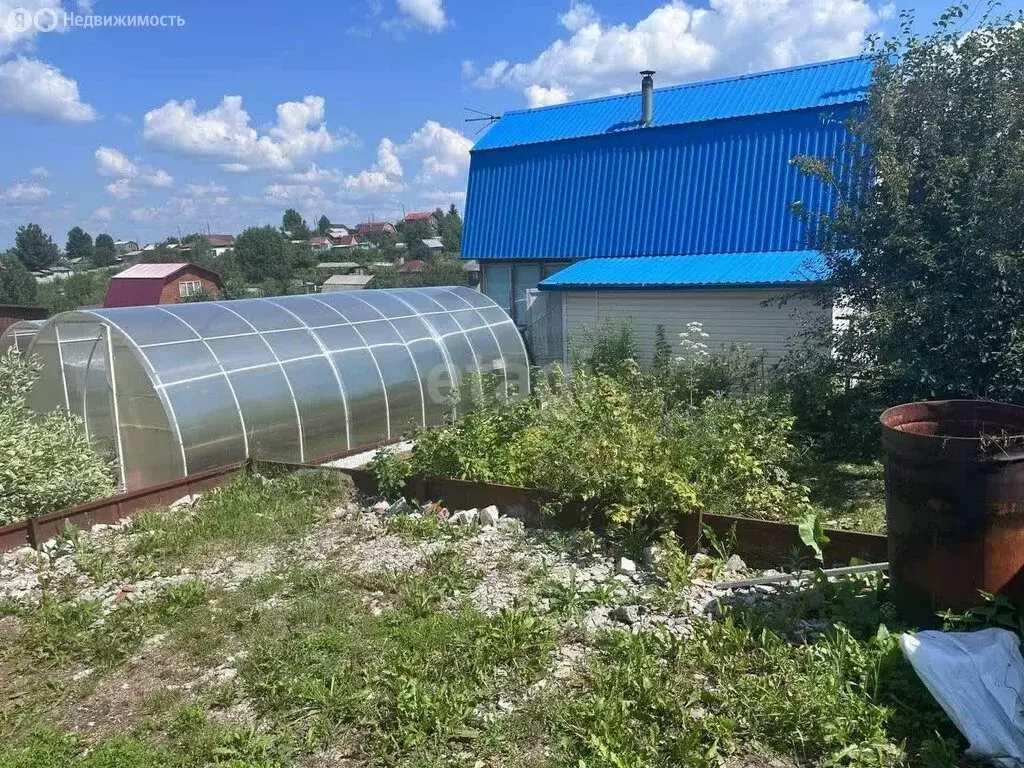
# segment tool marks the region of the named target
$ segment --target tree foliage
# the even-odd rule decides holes
[[[249,282],[254,283],[261,283],[268,279],[277,280],[285,280],[290,277],[293,270],[291,245],[281,232],[270,226],[247,228],[236,240],[234,252],[236,262]]]
[[[449,253],[458,253],[461,251],[462,219],[453,202],[447,213],[439,218],[439,235],[444,247],[444,250]]]
[[[91,262],[94,254],[94,247],[92,237],[80,227],[74,226],[67,234],[67,239],[65,247],[65,256],[69,259],[80,259]]]
[[[38,373],[37,365],[12,351],[0,357],[0,457],[0,525],[24,518],[60,509],[114,493],[111,465],[92,450],[79,418],[59,410],[41,417],[32,412],[27,403],[27,396]]]
[[[49,235],[44,232],[38,224],[30,223],[18,228],[15,240],[15,253],[23,265],[30,271],[34,271],[46,268],[55,264],[59,257],[59,251],[57,246]]]
[[[289,208],[285,212],[282,218],[282,231],[288,234],[291,239],[307,239],[312,235],[305,221],[299,213],[294,209]]]
[[[95,306],[103,303],[110,280],[116,270],[104,269],[73,274],[65,278],[60,278],[38,285],[38,302],[52,313],[57,313],[77,309],[83,306]]]
[[[32,275],[24,266],[13,251],[8,251],[0,260],[0,304],[27,305],[36,305],[38,301],[37,283]]]
[[[1024,401],[1024,186],[1024,142],[1021,138],[1024,97],[1024,27],[1021,17],[986,17],[969,33],[959,27],[967,6],[957,6],[943,14],[927,37],[914,34],[912,16],[904,14],[899,34],[891,40],[874,42],[875,66],[867,111],[851,121],[853,163],[835,158],[797,158],[798,166],[828,184],[837,203],[833,212],[805,211],[813,225],[815,245],[826,255],[831,281],[831,300],[845,305],[850,321],[835,342],[845,373],[859,377],[884,403],[961,395]]]
[[[105,267],[110,266],[116,263],[116,251],[113,238],[108,234],[103,233],[96,236],[94,245],[92,261],[96,267]]]
[[[317,234],[320,236],[326,236],[331,228],[332,224],[326,215],[321,215],[317,224]]]

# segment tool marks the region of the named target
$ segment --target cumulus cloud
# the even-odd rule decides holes
[[[90,216],[89,219],[93,221],[108,222],[113,219],[113,206],[103,206],[94,210]]]
[[[542,105],[572,98],[635,90],[639,88],[638,71],[649,68],[657,70],[660,85],[752,72],[851,55],[860,51],[865,37],[889,12],[888,6],[874,5],[868,0],[712,0],[706,9],[682,0],[670,0],[634,24],[604,24],[591,6],[577,1],[558,20],[571,33],[568,39],[557,39],[531,60],[512,64],[503,60],[496,61],[477,78],[476,85],[485,88],[501,86],[522,91],[530,105]]]
[[[435,121],[428,120],[404,142],[398,143],[389,138],[382,138],[378,146],[376,161],[372,167],[357,174],[346,176],[343,181],[343,187],[349,191],[367,193],[398,192],[407,188],[404,162],[419,166],[412,183],[426,185],[456,178],[465,173],[469,164],[469,151],[473,143],[462,134]]]
[[[347,190],[365,193],[379,193],[385,191],[397,191],[404,187],[402,180],[404,170],[398,157],[398,150],[394,142],[388,138],[382,138],[378,145],[376,161],[372,167],[357,174],[346,176],[343,180],[343,186]]]
[[[13,113],[56,122],[81,123],[95,120],[97,116],[93,107],[81,101],[76,81],[63,75],[57,68],[38,60],[22,57],[18,57],[0,64],[0,112]]]
[[[324,190],[319,186],[308,184],[271,184],[264,189],[264,198],[268,203],[279,204],[297,203],[307,207],[325,198]]]
[[[565,103],[570,99],[571,93],[568,89],[558,86],[546,87],[534,84],[527,87],[523,91],[527,101],[527,105],[531,108],[549,106]]]
[[[216,197],[224,194],[228,192],[228,188],[214,182],[210,182],[205,184],[197,184],[195,183],[186,185],[186,191],[194,197],[201,198]]]
[[[195,100],[170,101],[144,115],[142,139],[150,146],[184,156],[220,161],[222,169],[229,172],[243,172],[256,169],[292,171],[296,163],[353,144],[353,137],[347,133],[332,134],[325,125],[325,99],[319,96],[307,96],[302,102],[287,102],[277,105],[277,122],[263,134],[251,125],[250,117],[242,106],[242,96],[225,95],[218,106],[206,111],[198,111]]]
[[[46,167],[42,166],[38,166],[30,170],[30,175],[37,177],[37,178],[46,179],[50,178],[51,174],[50,170]]]
[[[106,186],[108,193],[118,199],[126,199],[137,193],[136,185],[160,188],[167,188],[173,185],[173,177],[164,170],[138,165],[118,150],[101,146],[94,153],[97,173],[102,176],[112,177],[116,180]]]
[[[40,33],[40,29],[34,23],[35,16],[39,14],[40,23],[49,28],[52,24],[57,31],[63,31],[64,10],[61,6],[60,0],[0,0],[0,57],[31,46]]]
[[[41,185],[34,183],[17,183],[0,192],[0,201],[8,203],[26,203],[38,201],[47,197],[51,194],[49,189]]]
[[[400,149],[401,153],[408,155],[422,153],[421,169],[416,181],[429,184],[441,178],[453,178],[466,171],[469,165],[469,153],[473,142],[457,131],[446,127],[435,121],[427,121]]]
[[[575,32],[591,24],[599,23],[599,16],[591,5],[573,0],[568,11],[559,15],[559,23],[571,32]]]
[[[447,27],[449,22],[444,9],[442,0],[397,0],[397,5],[400,12],[411,21],[432,31],[440,31]]]

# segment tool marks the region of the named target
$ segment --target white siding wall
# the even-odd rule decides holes
[[[706,341],[713,350],[736,343],[747,344],[757,352],[764,351],[766,365],[770,366],[778,362],[808,323],[829,323],[832,313],[806,298],[791,299],[781,307],[776,303],[764,305],[765,301],[779,297],[780,292],[768,290],[706,290],[684,291],[655,290],[651,291],[564,292],[564,324],[567,342],[572,339],[585,349],[587,334],[595,332],[607,321],[617,327],[626,320],[630,320],[644,362],[650,362],[657,326],[664,326],[667,340],[678,350],[679,336],[689,322],[700,322],[710,337]]]

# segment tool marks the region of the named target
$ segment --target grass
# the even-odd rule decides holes
[[[886,527],[884,477],[882,464],[878,461],[866,463],[832,462],[812,464],[802,467],[797,479],[811,488],[811,503],[822,510],[830,526],[875,533],[884,533]]]
[[[951,726],[900,657],[894,636],[880,626],[891,621],[883,584],[871,576],[819,584],[819,596],[777,611],[727,610],[723,620],[694,619],[687,638],[656,631],[584,633],[575,624],[590,608],[620,599],[614,586],[556,582],[544,568],[524,579],[535,598],[520,609],[485,615],[469,598],[482,576],[467,558],[465,540],[446,526],[409,518],[384,528],[426,553],[411,570],[395,572],[365,562],[356,568],[341,555],[321,561],[285,561],[229,590],[186,579],[146,601],[119,601],[108,614],[102,605],[54,591],[34,609],[6,606],[21,630],[0,637],[0,768],[298,768],[306,766],[570,766],[574,768],[741,765],[760,756],[802,766],[948,766],[961,759],[962,748]],[[249,478],[208,497],[195,515],[147,514],[141,544],[124,558],[105,559],[96,552],[74,550],[90,569],[109,576],[141,560],[158,569],[295,541],[346,495],[326,477],[304,475],[263,484]],[[62,715],[70,702],[90,697],[100,683],[114,683],[140,648],[158,634],[167,658],[181,657],[210,670],[232,657],[236,676],[188,690],[132,692],[147,703],[137,721],[98,738],[61,731]],[[671,607],[692,576],[690,557],[665,542],[653,603]],[[552,650],[566,642],[590,651],[578,672],[565,680],[549,678]],[[554,535],[544,539],[549,550],[587,558],[603,544],[589,536]],[[811,618],[834,626],[808,645],[790,641],[791,627]],[[92,678],[75,681],[70,673],[85,666],[96,669]],[[335,762],[308,762],[317,756],[333,755]]]

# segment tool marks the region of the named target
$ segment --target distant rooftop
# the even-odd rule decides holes
[[[131,279],[145,279],[164,278],[169,277],[184,268],[189,266],[189,262],[181,263],[159,263],[155,264],[145,263],[135,265],[115,275],[116,278],[122,279],[126,278]]]
[[[654,118],[648,129],[748,116],[851,104],[864,100],[871,81],[873,62],[871,58],[859,56],[850,58],[722,79],[702,81],[660,88],[655,74]],[[607,134],[640,129],[641,98],[639,76],[636,91],[629,93],[535,109],[508,111],[476,144],[472,151],[479,151]]]

